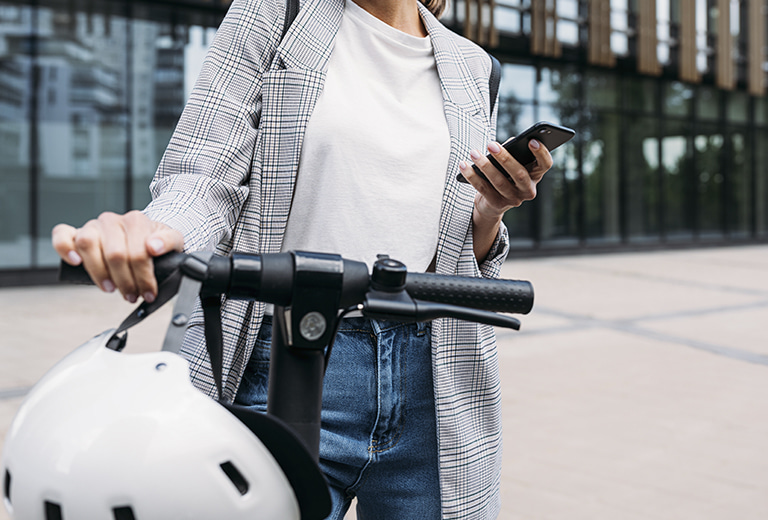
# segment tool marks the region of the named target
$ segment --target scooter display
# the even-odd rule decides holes
[[[517,329],[519,320],[498,312],[527,314],[533,306],[533,289],[529,282],[410,273],[402,263],[382,255],[369,273],[366,264],[327,254],[293,252],[261,255],[236,253],[229,256],[173,253],[154,260],[159,289],[156,301],[139,305],[118,328],[100,334],[66,356],[35,385],[20,408],[7,434],[0,464],[4,505],[14,520],[111,519],[115,520],[246,519],[322,520],[330,513],[330,496],[318,462],[323,377],[339,322],[352,310],[372,319],[411,322],[452,318]],[[221,310],[223,297],[274,304],[274,330],[271,352],[267,414],[259,413],[221,400],[223,360]],[[179,355],[181,343],[198,299],[204,318],[207,349],[220,401],[210,399],[191,385],[188,362]],[[126,355],[127,330],[176,296],[172,318],[161,352]],[[66,282],[89,283],[86,271],[63,264],[60,278]]]

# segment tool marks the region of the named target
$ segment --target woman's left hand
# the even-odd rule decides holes
[[[536,160],[535,166],[530,172],[496,142],[488,143],[488,151],[505,170],[511,178],[513,183],[501,172],[479,151],[473,149],[470,155],[473,162],[483,173],[487,180],[478,175],[468,162],[463,161],[459,164],[461,172],[467,180],[477,191],[475,202],[476,217],[489,220],[499,219],[507,210],[519,206],[525,201],[534,199],[537,193],[537,185],[553,164],[552,157],[544,145],[535,139],[527,143]]]

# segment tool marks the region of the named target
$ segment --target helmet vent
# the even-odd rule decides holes
[[[135,520],[135,517],[131,507],[129,506],[124,506],[118,507],[113,508],[114,520]]]
[[[228,461],[220,464],[220,467],[236,488],[241,495],[245,495],[249,489],[249,483],[231,461]]]
[[[11,502],[10,490],[11,486],[11,475],[8,469],[5,471],[3,488],[4,490],[4,497],[10,504]]]
[[[45,520],[63,520],[62,510],[60,505],[46,500],[44,504],[45,508]]]

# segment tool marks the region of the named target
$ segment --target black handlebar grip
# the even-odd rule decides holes
[[[186,254],[175,252],[170,252],[154,259],[154,272],[159,284],[175,271],[188,256]],[[63,282],[84,285],[93,285],[93,282],[83,266],[72,266],[63,261],[60,262],[58,281]]]
[[[60,263],[58,277],[58,281],[74,284],[85,285],[92,285],[94,284],[90,277],[82,265],[73,266],[61,260]]]
[[[436,302],[445,303],[496,312],[527,314],[532,309],[534,297],[533,287],[530,282],[517,280],[503,280],[415,273],[409,273],[406,282],[406,290],[412,298]]]

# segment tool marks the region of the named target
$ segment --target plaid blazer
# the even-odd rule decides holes
[[[305,127],[322,88],[335,36],[343,16],[344,0],[303,0],[298,16],[281,42],[284,4],[275,0],[235,0],[217,33],[193,91],[150,187],[154,198],[145,211],[150,217],[183,232],[187,251],[214,250],[223,255],[234,251],[269,253],[279,252],[290,208]],[[498,515],[501,451],[500,381],[493,328],[450,319],[440,319],[433,324],[433,367],[437,415],[443,518],[494,518]],[[473,187],[455,181],[459,161],[468,157],[471,148],[482,149],[495,132],[495,114],[489,113],[490,59],[485,51],[446,28],[419,3],[420,13],[432,40],[451,139],[451,149],[443,198],[436,271],[442,274],[497,277],[508,250],[507,232],[503,226],[487,260],[478,266],[473,253],[472,232]],[[225,301],[222,322],[224,334],[224,397],[233,400],[254,343],[265,308],[261,302]],[[205,347],[200,311],[190,321],[182,354],[190,361],[191,377],[198,388],[212,396],[216,392]]]

